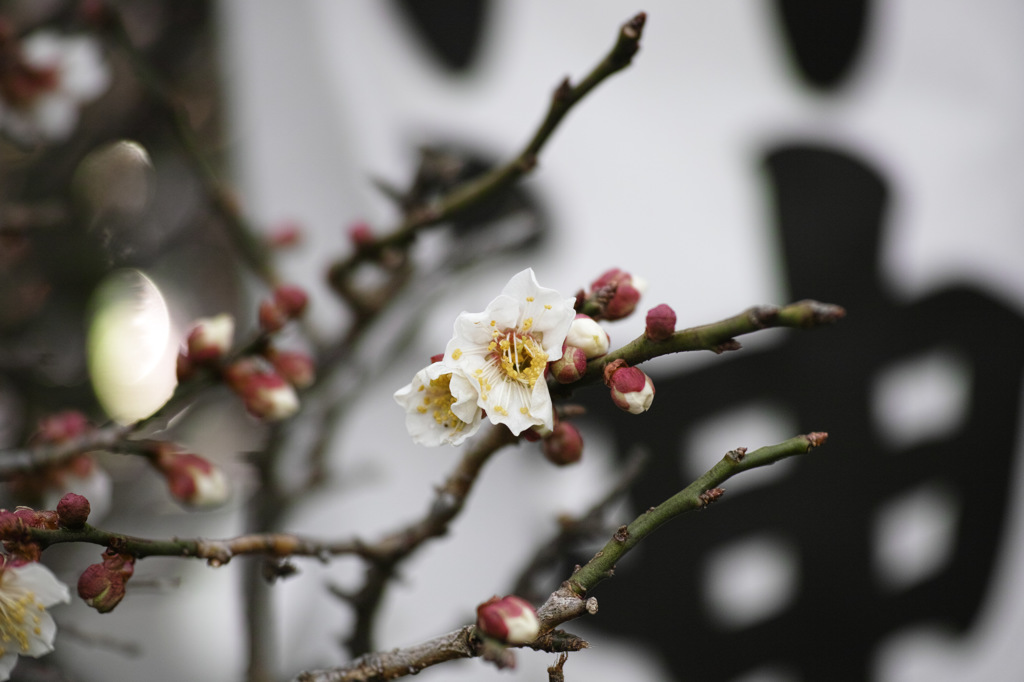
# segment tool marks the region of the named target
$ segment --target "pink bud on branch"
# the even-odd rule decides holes
[[[646,317],[646,323],[645,336],[652,341],[658,342],[663,341],[671,337],[674,332],[677,319],[674,310],[666,304],[661,304],[649,310]]]
[[[639,368],[626,366],[625,361],[618,359],[605,366],[604,371],[605,382],[611,390],[611,396],[614,403],[620,408],[633,414],[639,414],[648,410],[652,404],[655,391],[654,385],[650,378]]]
[[[66,493],[59,502],[56,509],[60,525],[66,528],[73,529],[80,529],[84,527],[91,511],[91,506],[88,499],[83,496],[73,493]]]
[[[583,442],[582,437],[578,429],[570,423],[565,421],[559,421],[554,427],[552,433],[543,439],[542,448],[544,456],[553,463],[560,466],[576,463],[582,458],[583,448]]]
[[[169,448],[161,448],[151,460],[156,468],[164,475],[170,492],[175,499],[191,507],[211,507],[223,504],[229,498],[229,487],[222,470],[204,458],[196,454],[174,452]]]
[[[104,553],[102,563],[90,565],[80,576],[77,587],[78,593],[85,603],[101,613],[106,613],[114,609],[124,597],[126,584],[134,571],[135,556],[120,554],[109,548]]]
[[[549,365],[551,374],[560,384],[567,384],[577,381],[585,374],[587,365],[587,358],[583,349],[574,346],[564,345],[562,357]]]
[[[639,301],[644,285],[639,278],[635,278],[629,273],[616,268],[605,272],[591,284],[590,291],[587,296],[587,301],[595,307],[593,316],[600,319],[615,320],[623,318],[631,314]]]
[[[496,596],[477,606],[477,628],[485,635],[509,644],[526,644],[536,639],[539,633],[539,621],[532,605],[519,597],[510,595],[502,598]]]

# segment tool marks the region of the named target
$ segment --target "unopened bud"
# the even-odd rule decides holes
[[[600,315],[603,319],[613,320],[624,318],[633,312],[640,298],[644,284],[640,278],[634,278],[631,274],[616,268],[607,271],[591,284],[591,290],[590,297],[594,298],[598,304]]]
[[[225,476],[221,469],[199,455],[188,453],[163,452],[154,459],[154,464],[164,476],[167,481],[169,490],[174,498],[189,506],[199,508],[218,506],[224,503],[229,497],[229,487]]]
[[[34,437],[35,442],[52,443],[59,443],[71,440],[90,430],[91,426],[83,413],[76,410],[66,410],[45,417],[39,420],[37,431]]]
[[[566,384],[577,381],[585,374],[587,365],[587,358],[583,349],[566,344],[563,349],[562,357],[550,364],[550,372],[559,383]]]
[[[512,595],[501,598],[493,597],[477,607],[477,628],[486,635],[509,644],[526,644],[536,639],[539,633],[540,625],[534,608],[527,601]]]
[[[653,383],[645,373],[636,367],[620,367],[614,371],[606,374],[606,382],[611,390],[611,396],[614,403],[620,408],[633,414],[639,414],[648,410],[652,404],[655,391]]]
[[[114,609],[125,596],[126,581],[133,575],[135,558],[129,555],[120,554],[110,549],[106,549],[102,563],[88,566],[79,579],[77,587],[78,593],[85,603],[101,613],[106,613]]]
[[[306,353],[291,351],[282,351],[275,349],[270,349],[266,355],[276,371],[285,379],[295,387],[300,389],[309,387],[315,380],[315,370],[312,359]]]
[[[293,415],[299,410],[299,399],[293,387],[275,371],[261,367],[258,361],[253,358],[243,358],[232,365],[225,371],[225,377],[230,387],[239,395],[250,414],[266,421],[280,421]]]
[[[66,493],[59,502],[56,509],[59,523],[63,527],[71,529],[80,529],[84,527],[91,511],[91,506],[88,499],[83,496],[73,493]]]
[[[582,348],[587,359],[603,356],[608,353],[610,346],[610,339],[608,335],[598,322],[585,314],[577,314],[570,327],[566,339],[566,345]]]
[[[352,244],[358,249],[364,248],[374,242],[374,237],[370,226],[364,222],[357,222],[348,227],[348,236]]]
[[[283,328],[290,318],[274,301],[269,299],[261,302],[258,311],[258,319],[260,328],[266,332],[271,333],[278,331]]]
[[[280,285],[274,291],[274,302],[291,318],[296,318],[302,315],[306,308],[308,303],[308,296],[304,289],[294,285]]]
[[[577,462],[581,459],[583,450],[583,442],[582,437],[578,429],[570,423],[565,421],[560,421],[555,425],[551,434],[544,439],[542,449],[544,456],[553,463],[559,466],[563,466]]]
[[[661,304],[649,310],[646,317],[646,325],[645,334],[648,339],[657,342],[663,341],[670,337],[674,333],[677,318],[673,309],[666,304]]]
[[[224,313],[213,317],[200,319],[195,322],[187,338],[188,359],[191,363],[202,364],[215,362],[223,357],[230,351],[234,336],[234,320],[231,315]]]

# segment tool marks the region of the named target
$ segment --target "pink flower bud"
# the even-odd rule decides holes
[[[583,350],[587,359],[603,356],[608,353],[610,346],[610,338],[598,322],[585,314],[577,314],[570,327],[566,339],[566,345],[574,346]]]
[[[591,284],[591,291],[588,297],[594,300],[598,305],[599,317],[609,320],[617,320],[627,316],[633,312],[640,298],[644,286],[640,278],[635,278],[630,274],[616,268],[606,272]]]
[[[287,381],[274,371],[263,367],[256,358],[242,358],[225,370],[225,378],[230,387],[240,396],[250,414],[266,421],[280,421],[293,415],[299,410],[299,401],[294,389]]]
[[[37,431],[34,437],[35,442],[52,443],[66,442],[83,434],[92,428],[84,414],[76,410],[67,410],[50,415],[39,420]]]
[[[304,289],[294,285],[280,285],[273,292],[274,301],[285,313],[289,318],[293,319],[302,315],[306,308],[308,303],[308,296]]]
[[[283,328],[290,318],[274,300],[265,300],[260,303],[258,314],[259,327],[266,332],[271,333],[278,331]]]
[[[674,333],[677,318],[673,309],[666,304],[661,304],[649,310],[646,317],[646,325],[645,334],[648,339],[657,342],[663,341],[670,337]]]
[[[315,380],[315,369],[311,358],[305,353],[290,351],[282,351],[275,349],[269,349],[266,356],[278,373],[295,387],[300,389],[309,387]]]
[[[189,506],[198,508],[218,506],[224,503],[229,497],[228,483],[221,469],[199,455],[188,453],[177,453],[163,450],[153,460],[154,466],[162,473],[167,481],[170,493],[179,501]]]
[[[187,338],[187,355],[191,363],[198,364],[204,364],[216,362],[226,355],[230,350],[233,342],[234,332],[234,320],[232,316],[226,313],[209,318],[202,318],[195,322]]]
[[[26,526],[42,529],[55,530],[59,527],[59,518],[56,511],[45,510],[39,511],[26,507],[17,507],[13,513],[13,516]]]
[[[364,222],[357,222],[348,227],[348,236],[353,245],[358,249],[366,247],[374,242],[374,238],[370,225]]]
[[[84,527],[91,511],[91,506],[88,499],[83,496],[73,493],[67,493],[61,499],[58,504],[56,509],[60,525],[66,528],[73,529],[80,529]]]
[[[563,466],[577,462],[581,459],[583,450],[583,442],[582,437],[578,429],[570,423],[565,421],[560,421],[555,426],[551,434],[543,440],[542,449],[544,456],[553,463],[559,466]]]
[[[124,597],[126,584],[129,578],[133,575],[135,558],[129,555],[120,554],[110,549],[106,549],[102,563],[90,565],[80,576],[77,588],[79,596],[90,606],[101,613],[106,613],[114,609]]]
[[[538,636],[540,627],[536,612],[530,604],[519,597],[510,595],[502,598],[493,597],[477,607],[477,628],[486,635],[509,644],[525,644],[533,641]]]
[[[587,365],[587,358],[583,349],[574,346],[564,345],[562,357],[550,364],[550,372],[559,383],[566,384],[577,381],[585,374]]]
[[[652,404],[655,391],[653,383],[647,375],[636,367],[621,367],[606,375],[606,382],[610,387],[612,400],[620,408],[633,414],[639,414],[648,410]]]

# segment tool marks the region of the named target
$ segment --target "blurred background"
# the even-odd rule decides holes
[[[812,298],[844,305],[849,317],[831,329],[749,335],[739,353],[662,358],[649,366],[658,390],[653,410],[637,418],[617,411],[599,388],[587,393],[586,454],[581,465],[555,470],[528,444],[493,461],[449,537],[416,555],[386,599],[377,635],[381,649],[412,644],[470,621],[477,602],[510,589],[533,547],[554,533],[558,513],[579,513],[604,493],[632,451],[648,452],[648,468],[609,519],[612,528],[676,492],[733,447],[754,448],[817,429],[832,434],[826,448],[729,482],[722,502],[661,529],[596,590],[601,612],[571,626],[593,644],[566,664],[566,679],[933,682],[1019,678],[1023,674],[1024,560],[1020,426],[1024,336],[1024,199],[1023,6],[1012,0],[977,5],[963,1],[676,3],[455,1],[317,2],[140,0],[121,6],[127,30],[180,100],[205,152],[232,181],[242,212],[268,236],[298,225],[303,239],[277,256],[284,278],[310,289],[312,335],[329,339],[348,321],[323,278],[328,265],[351,249],[347,230],[361,221],[382,232],[400,215],[382,187],[406,187],[429,164],[465,175],[513,156],[529,137],[562,77],[581,78],[613,43],[619,25],[640,9],[649,14],[640,54],[571,113],[521,187],[417,245],[426,284],[403,298],[359,357],[369,383],[339,422],[327,488],[291,509],[285,527],[319,537],[376,536],[422,513],[459,452],[412,446],[390,395],[447,342],[457,312],[483,309],[512,274],[530,265],[543,285],[571,294],[614,266],[649,282],[641,310],[668,302],[684,327],[719,320],[756,304]],[[192,318],[227,310],[250,327],[262,285],[228,266],[232,248],[203,198],[202,178],[120,54],[107,48],[110,88],[84,109],[75,135],[46,147],[0,140],[0,446],[20,445],[40,415],[69,405],[130,420],[167,392],[178,339]],[[218,569],[149,558],[136,568],[137,585],[114,613],[100,616],[77,602],[56,612],[62,633],[52,657],[20,663],[16,673],[40,676],[57,663],[70,679],[242,679],[247,662],[240,560]],[[117,504],[102,526],[148,536],[225,537],[242,531],[247,497],[257,493],[243,453],[260,445],[260,431],[231,400],[206,397],[175,436],[227,468],[238,490],[226,510],[185,514],[132,458],[101,459]],[[345,604],[325,598],[328,586],[356,586],[357,562],[297,562],[301,574],[271,587],[280,676],[344,660],[339,641],[352,621]],[[23,31],[46,24],[70,32],[88,29],[72,2],[0,2],[0,12]],[[522,651],[514,674],[469,661],[422,672],[424,679],[542,679],[554,657]],[[60,547],[46,553],[71,585],[96,548]],[[131,375],[104,389],[103,356],[124,366],[127,352],[139,355]],[[615,347],[642,333],[643,314],[608,326]],[[596,549],[586,545],[552,571],[543,595]],[[391,337],[411,319],[416,333],[398,355]]]

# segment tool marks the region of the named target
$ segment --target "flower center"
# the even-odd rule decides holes
[[[532,388],[543,373],[547,363],[547,355],[538,341],[529,333],[522,334],[517,330],[508,330],[504,332],[494,331],[492,341],[489,345],[492,361],[509,379]]]
[[[452,429],[457,432],[462,431],[468,424],[463,421],[453,413],[451,406],[456,402],[456,398],[451,394],[450,386],[451,374],[448,373],[430,381],[426,389],[422,404],[417,408],[421,415],[431,411],[436,422],[445,429]]]
[[[35,598],[33,592],[27,592],[19,594],[5,591],[0,584],[0,655],[5,655],[9,643],[13,641],[17,643],[20,652],[28,652],[29,644],[29,629],[31,628],[38,634],[40,620],[37,613],[31,613],[31,623],[26,623],[30,608],[39,612],[43,610],[41,605],[35,603]]]

